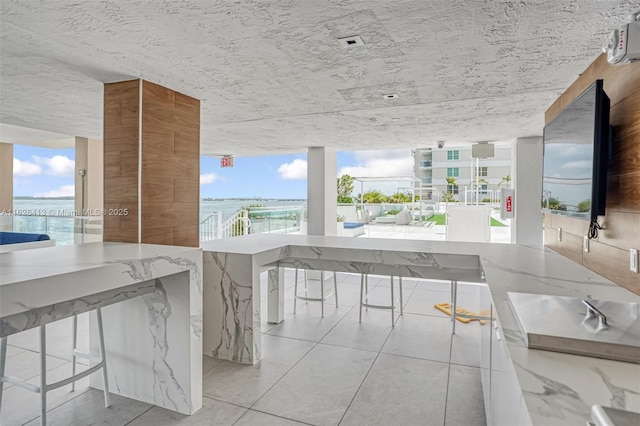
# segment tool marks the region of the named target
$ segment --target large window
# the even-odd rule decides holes
[[[487,177],[488,175],[488,167],[484,166],[486,167],[479,167],[479,176],[482,177]]]
[[[447,160],[459,160],[459,151],[457,150],[448,150],[447,153]]]
[[[447,177],[459,177],[459,168],[455,167],[453,168],[447,168]]]

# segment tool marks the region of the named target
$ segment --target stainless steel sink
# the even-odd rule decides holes
[[[575,354],[640,364],[640,304],[632,302],[628,303],[588,299],[586,304],[579,298],[508,292],[508,300],[526,344],[530,348]]]
[[[640,413],[608,407],[604,407],[600,405],[593,405],[591,413],[591,418],[593,422],[589,425],[598,426],[617,426],[640,425]]]

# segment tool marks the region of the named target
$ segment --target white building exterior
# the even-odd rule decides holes
[[[414,175],[420,181],[422,188],[432,188],[434,190],[422,189],[422,197],[426,199],[439,199],[443,193],[450,189],[454,195],[454,199],[464,200],[464,192],[465,188],[469,190],[475,189],[475,182],[479,179],[480,198],[485,198],[486,191],[497,190],[501,185],[508,186],[502,179],[511,174],[512,154],[511,146],[495,144],[495,157],[476,159],[472,158],[472,150],[471,145],[457,146],[446,146],[441,149],[435,148],[413,149],[414,163]],[[458,188],[447,188],[447,177],[455,177]]]

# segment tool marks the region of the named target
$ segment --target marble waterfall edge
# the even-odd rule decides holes
[[[125,271],[133,280],[154,283],[154,292],[103,308],[105,346],[108,350],[108,368],[110,390],[122,395],[185,414],[192,414],[202,406],[202,263],[199,249],[181,253],[180,257],[160,256],[131,260],[114,261],[125,266]],[[95,331],[95,318],[91,316],[91,342],[92,352],[97,351],[97,335]],[[91,377],[92,386],[102,388],[102,380],[97,374]],[[189,332],[185,333],[184,324],[189,324]]]
[[[217,358],[225,359],[247,364],[252,364],[260,360],[260,326],[259,309],[255,309],[254,305],[260,303],[259,270],[254,264],[252,256],[232,255],[222,254],[206,251],[203,254],[203,264],[205,281],[204,286],[204,323],[208,325],[203,337],[204,345],[204,354]],[[257,311],[258,315],[253,314]]]

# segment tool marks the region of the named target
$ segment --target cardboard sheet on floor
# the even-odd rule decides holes
[[[487,316],[490,312],[484,312],[484,311],[479,314],[473,312],[461,307],[456,307],[456,319],[463,323],[469,323],[472,321],[478,321],[482,326],[487,322]],[[448,315],[451,316],[451,304],[447,303],[440,303],[434,305],[434,309],[435,308]]]

